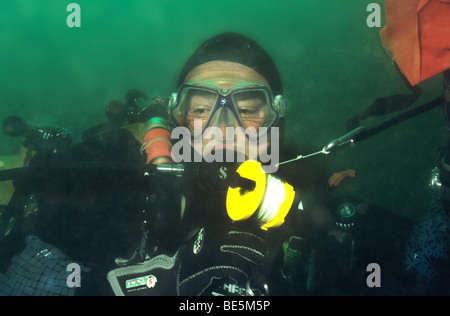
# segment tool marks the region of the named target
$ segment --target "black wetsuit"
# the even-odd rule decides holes
[[[261,289],[264,280],[269,286],[268,295],[289,295],[402,294],[400,265],[405,233],[402,221],[377,207],[353,198],[335,197],[327,191],[327,173],[305,161],[281,167],[276,176],[290,183],[301,196],[302,206],[294,205],[283,226],[264,232],[251,220],[234,224],[226,213],[225,192],[208,191],[198,185],[198,178],[191,182],[168,175],[144,176],[145,159],[140,152],[141,145],[127,129],[116,129],[74,145],[60,157],[37,156],[30,166],[37,169],[16,180],[16,191],[10,206],[19,212],[31,194],[38,204],[38,218],[30,223],[25,218],[2,243],[1,273],[6,274],[11,264],[11,256],[18,256],[25,247],[25,236],[37,236],[41,241],[58,249],[65,255],[63,263],[78,262],[84,269],[81,274],[81,287],[76,289],[75,294],[94,295],[113,295],[111,288],[106,278],[108,272],[118,267],[116,258],[130,259],[128,266],[162,255],[172,258],[176,252],[178,272],[183,281],[172,288],[168,285],[161,294],[198,295],[212,295],[216,293],[232,295],[249,294],[245,290],[245,278],[251,279],[255,287]],[[377,263],[382,269],[382,288],[368,287],[366,267],[371,263]],[[357,211],[351,219],[340,217],[338,210],[345,203],[355,206]],[[214,274],[200,274],[219,266],[227,268],[214,270]],[[203,286],[213,279],[224,281]],[[202,280],[191,277],[197,274],[202,276]],[[151,257],[145,258],[142,248]]]

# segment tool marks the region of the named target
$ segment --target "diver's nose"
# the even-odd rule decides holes
[[[215,127],[215,128],[220,130],[220,135],[216,135],[215,139],[218,140],[226,140],[227,136],[227,127],[233,127],[235,126],[234,117],[230,110],[226,107],[222,107],[216,112],[214,117],[210,125]]]
[[[222,133],[222,136],[223,134],[225,139],[226,137],[226,128],[228,127],[227,123],[228,125],[228,120],[224,117],[222,117],[219,123],[219,124],[218,128],[219,127]],[[227,114],[223,115],[226,116],[226,115]]]
[[[220,118],[219,116],[218,126],[220,129],[222,133],[224,141],[230,137],[232,138],[234,137],[234,133],[230,133],[227,129],[228,128],[234,128],[238,126],[236,119],[234,115],[230,109],[226,107],[224,107],[223,109],[222,107]]]

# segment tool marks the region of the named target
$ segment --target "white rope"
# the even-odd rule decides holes
[[[267,174],[267,183],[266,192],[264,196],[264,200],[258,213],[258,219],[260,222],[267,223],[271,221],[276,215],[281,205],[285,199],[286,193],[285,195],[284,183],[279,179]]]

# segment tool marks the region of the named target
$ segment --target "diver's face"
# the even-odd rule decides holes
[[[252,69],[239,63],[224,61],[212,61],[200,65],[193,69],[186,77],[184,83],[213,86],[219,89],[228,89],[243,88],[256,85],[263,85],[271,89],[266,79],[258,73]],[[249,141],[248,137],[243,133],[239,123],[230,113],[221,115],[216,115],[209,125],[214,128],[205,130],[201,140],[202,144],[202,156],[214,149],[230,150],[244,154],[247,159],[251,158],[255,159],[254,154],[266,150],[269,145],[270,136],[263,142]],[[264,100],[255,93],[249,93],[244,97],[236,101],[241,120],[246,129],[250,127],[257,130],[261,127],[265,120],[266,111],[268,107]],[[212,108],[216,99],[214,95],[206,92],[200,92],[190,96],[185,125],[192,131],[197,130],[204,126],[208,118],[207,111]],[[236,134],[232,134],[227,127],[233,127]],[[200,146],[192,146],[198,151]],[[201,118],[204,113],[204,118]]]

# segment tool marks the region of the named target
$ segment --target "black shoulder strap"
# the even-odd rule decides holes
[[[410,106],[420,97],[421,91],[418,86],[412,86],[401,72],[396,63],[394,62],[395,67],[400,75],[405,84],[412,93],[413,94],[398,94],[386,97],[376,99],[362,112],[351,118],[347,122],[347,131],[353,130],[359,126],[361,121],[374,116],[380,116],[399,111],[404,110]]]

